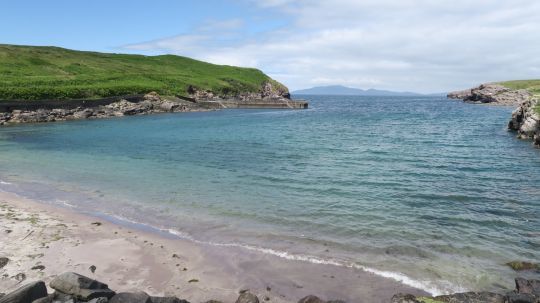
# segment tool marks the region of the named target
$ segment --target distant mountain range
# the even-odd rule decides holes
[[[344,95],[367,96],[423,96],[423,94],[416,93],[410,92],[399,92],[383,90],[371,89],[366,90],[338,85],[334,85],[330,86],[320,86],[307,89],[297,90],[292,92],[291,94],[296,95]]]

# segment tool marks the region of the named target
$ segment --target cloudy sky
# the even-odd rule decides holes
[[[440,92],[469,87],[483,82],[511,79],[540,78],[540,1],[532,0],[450,0],[268,0],[176,1],[109,0],[77,1],[66,0],[48,1],[7,0],[1,3],[0,43],[61,46],[75,49],[146,54],[151,55],[169,53],[187,56],[215,63],[256,67],[284,83],[292,90],[314,86],[339,84],[355,87],[430,92]]]

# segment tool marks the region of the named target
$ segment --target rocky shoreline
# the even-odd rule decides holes
[[[466,90],[448,93],[447,97],[453,99],[460,99],[468,103],[509,106],[518,106],[513,112],[510,120],[508,124],[508,129],[517,132],[517,137],[521,139],[532,140],[535,147],[540,147],[540,101],[538,97],[533,95],[526,90],[513,90],[498,84],[491,84],[483,84],[478,87]]]
[[[73,272],[65,272],[55,277],[49,285],[53,292],[49,294],[44,281],[37,281],[28,283],[7,294],[0,293],[0,303],[75,303],[80,302],[101,303],[190,303],[189,301],[173,296],[151,296],[144,291],[128,292],[116,292],[110,289],[107,284]],[[540,280],[528,280],[516,277],[515,281],[516,289],[504,295],[490,292],[471,292],[431,297],[416,297],[410,294],[395,294],[389,303],[540,303]],[[239,290],[239,296],[235,303],[260,303],[259,298],[248,290],[249,289]],[[341,300],[333,300],[325,301],[314,295],[309,295],[297,301],[300,303],[346,303]],[[218,300],[209,300],[204,303],[224,303]],[[5,258],[0,265],[4,266],[9,260]],[[270,301],[269,297],[263,297],[263,301]]]
[[[0,111],[0,125],[24,123],[39,123],[71,120],[94,119],[161,113],[205,111],[227,108],[271,108],[300,109],[307,108],[307,102],[291,100],[288,91],[282,88],[276,88],[269,82],[266,82],[258,93],[243,93],[233,97],[219,96],[210,91],[199,91],[192,87],[188,87],[189,97],[163,97],[155,92],[147,93],[138,100],[130,101],[123,99],[103,105],[77,106],[69,109],[69,101],[64,102],[67,108],[50,108],[22,109],[26,101],[21,101],[15,105],[15,109]]]
[[[54,291],[49,295],[46,285],[44,281],[38,281],[29,283],[8,294],[0,294],[0,303],[75,303],[80,302],[101,303],[190,303],[189,301],[172,296],[161,297],[148,295],[145,291],[131,292],[116,292],[110,289],[108,285],[79,274],[72,272],[66,272],[59,275],[52,280],[49,285]],[[241,290],[236,303],[260,303],[259,298],[247,290]],[[315,296],[311,295],[298,300],[298,303],[344,303],[344,301],[336,300],[324,301]],[[221,301],[215,300],[209,300],[204,303],[222,303]],[[262,300],[269,301],[266,297]]]

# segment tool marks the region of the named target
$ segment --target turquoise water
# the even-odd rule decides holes
[[[148,224],[192,240],[220,245],[234,245],[287,258],[357,267],[438,293],[471,289],[493,290],[512,286],[512,279],[517,275],[503,264],[513,260],[540,261],[540,152],[505,130],[512,108],[470,105],[442,98],[380,97],[306,97],[312,107],[308,110],[233,110],[199,113],[168,114],[101,120],[0,127],[0,189],[89,212],[106,213],[126,220]],[[525,273],[521,275],[539,277],[538,273]]]

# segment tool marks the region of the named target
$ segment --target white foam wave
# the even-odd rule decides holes
[[[399,272],[385,271],[372,268],[355,263],[317,257],[309,255],[298,254],[250,245],[235,243],[224,243],[209,241],[202,241],[194,238],[187,233],[175,229],[165,228],[161,228],[127,218],[119,215],[107,213],[106,215],[114,218],[117,220],[126,222],[137,225],[141,225],[158,231],[167,233],[176,237],[194,242],[200,244],[222,247],[234,247],[262,253],[279,257],[287,260],[307,262],[314,264],[320,264],[351,268],[362,270],[369,273],[396,281],[408,286],[424,290],[434,296],[443,294],[466,291],[465,289],[456,286],[446,281],[438,281],[439,283],[427,280],[417,280]],[[445,285],[445,287],[438,286]]]
[[[12,183],[1,180],[0,179],[0,184],[5,185],[11,185]]]
[[[359,269],[382,277],[388,278],[401,283],[405,285],[424,290],[434,296],[450,293],[467,291],[464,288],[458,287],[447,282],[443,282],[449,286],[447,287],[441,288],[431,281],[422,281],[411,278],[404,274],[399,272],[383,271],[360,265],[350,262],[345,262],[329,259],[325,259],[309,255],[293,254],[288,252],[248,245],[235,243],[230,243],[208,242],[197,240],[186,234],[173,229],[167,229],[168,232],[181,238],[188,239],[198,243],[224,247],[236,247],[271,255],[290,260],[307,262],[315,264],[320,264],[344,267]]]

